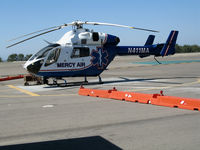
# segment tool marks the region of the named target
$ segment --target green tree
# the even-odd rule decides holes
[[[181,48],[177,43],[175,46],[175,49],[176,53],[181,53],[182,49]]]
[[[23,61],[24,59],[24,54],[18,54],[17,59],[17,61]]]
[[[31,54],[27,54],[24,59],[26,61],[33,55]]]
[[[0,56],[0,62],[2,62],[2,58]]]
[[[18,55],[16,54],[12,54],[8,56],[7,60],[8,62],[17,61]]]
[[[176,45],[175,50],[176,48],[176,53],[187,53],[196,52],[200,52],[200,46],[196,45],[187,45],[181,46],[177,44]]]

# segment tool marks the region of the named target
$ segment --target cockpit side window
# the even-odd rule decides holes
[[[57,48],[56,48],[50,52],[50,53],[46,61],[45,66],[48,66],[56,62],[57,62],[58,59],[60,55],[61,48],[59,47]]]
[[[52,48],[53,47],[48,47],[50,48],[46,48],[44,52],[43,50],[43,53],[39,54],[37,58],[42,58],[46,57],[48,53]]]
[[[74,47],[74,48],[72,52],[71,58],[87,57],[90,55],[90,51],[88,47]]]
[[[52,44],[50,45],[49,45],[45,47],[35,54],[35,55],[30,58],[30,60],[32,60],[36,58],[39,59],[37,58],[42,58],[46,57],[49,51],[55,47],[60,46],[59,44]]]

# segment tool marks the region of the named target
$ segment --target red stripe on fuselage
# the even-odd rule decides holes
[[[168,51],[172,41],[175,33],[175,31],[174,31],[171,38],[168,46],[164,56],[166,56],[166,55]]]

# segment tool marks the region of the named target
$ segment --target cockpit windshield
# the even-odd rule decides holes
[[[58,44],[52,44],[50,45],[49,45],[45,47],[35,54],[35,55],[30,58],[30,60],[32,60],[36,58],[38,59],[39,58],[45,58],[43,57],[47,56],[48,52],[52,49],[58,46],[61,46]]]

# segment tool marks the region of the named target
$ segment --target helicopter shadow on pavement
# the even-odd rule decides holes
[[[141,82],[154,83],[169,84],[179,85],[177,84],[183,84],[180,82],[172,81],[169,80],[183,79],[195,79],[198,77],[182,77],[178,76],[180,77],[167,77],[151,78],[141,78],[133,79],[129,78],[131,79],[124,77],[120,77],[119,76],[120,80],[115,80],[105,81],[104,80],[102,84],[106,84],[119,83],[125,83],[134,82],[132,83],[136,82],[140,82],[143,83]],[[90,84],[92,85],[93,84],[99,84],[99,82],[91,82],[87,84],[91,85]],[[165,79],[166,81],[164,81]],[[169,81],[167,81],[168,79]]]
[[[66,84],[62,83],[57,85],[50,85],[46,87],[43,88],[48,88],[65,87],[69,87],[85,85],[95,85],[102,84],[102,85],[118,83],[128,83],[133,82],[134,85],[134,82],[139,82],[143,83],[141,82],[156,83],[167,84],[171,84],[176,85],[181,84],[183,83],[172,81],[161,81],[164,80],[178,79],[183,78],[195,78],[193,77],[172,77],[164,78],[166,77],[160,78],[145,78],[131,79],[123,77],[118,77],[121,79],[115,80],[103,81],[102,83],[96,82],[98,81],[86,82],[69,82]]]
[[[29,143],[13,145],[4,146],[0,146],[0,150],[67,150],[78,150],[82,149],[93,150],[122,150],[121,148],[115,145],[109,141],[100,136],[92,136],[90,137],[86,137],[70,139],[66,139],[50,141],[39,142],[33,143]]]

